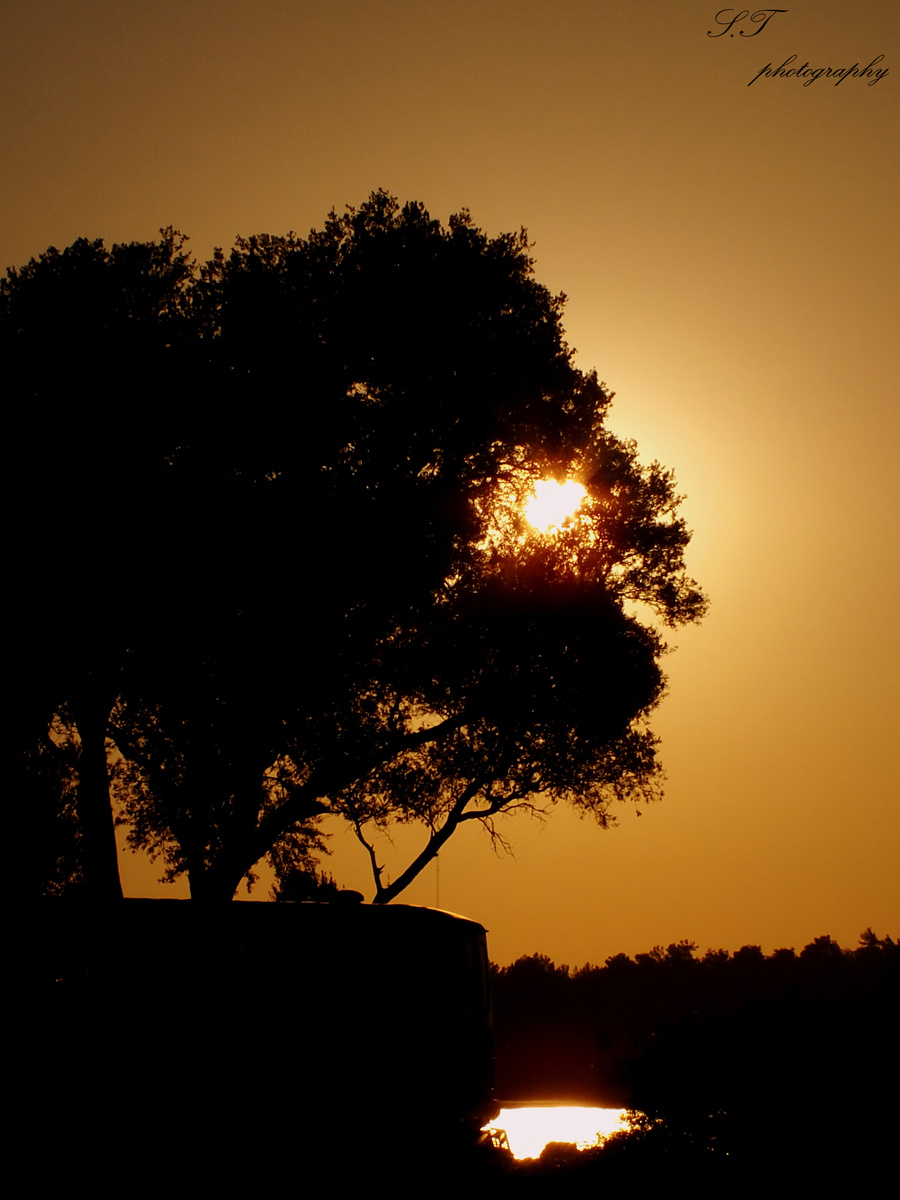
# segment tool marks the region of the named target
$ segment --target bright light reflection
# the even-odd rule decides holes
[[[627,1128],[624,1118],[626,1110],[579,1106],[529,1106],[503,1109],[496,1121],[486,1128],[505,1130],[511,1152],[516,1159],[537,1158],[549,1142],[575,1143],[580,1150],[596,1145],[614,1132]]]
[[[586,489],[574,480],[569,480],[561,483],[551,479],[537,482],[534,486],[534,494],[524,507],[525,519],[535,528],[543,532],[559,527],[572,516],[586,497]]]

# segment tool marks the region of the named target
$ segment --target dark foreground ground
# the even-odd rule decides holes
[[[215,987],[216,1003],[201,989],[148,984],[155,976],[117,974],[97,980],[78,972],[20,994],[20,1012],[9,1025],[13,1113],[7,1139],[30,1194],[62,1195],[79,1186],[135,1196],[261,1195],[324,1196],[595,1196],[614,1188],[627,1197],[685,1192],[730,1197],[774,1186],[780,1193],[886,1195],[900,1145],[897,946],[888,939],[868,942],[852,956],[822,940],[801,956],[681,962],[674,955],[573,977],[542,962],[526,964],[521,1005],[497,988],[497,1080],[541,1091],[564,1085],[613,1089],[593,1098],[651,1114],[595,1152],[551,1145],[538,1162],[518,1163],[435,1116],[435,1105],[409,1084],[391,1039],[369,1010],[326,1036],[320,1015],[292,1002],[273,1006],[270,993]],[[441,1044],[439,1022],[432,1036],[415,1043],[426,1066]],[[604,987],[579,1007],[570,997],[587,984]],[[723,986],[723,970],[743,973],[731,990]],[[514,1080],[510,1065],[529,1068],[530,1076]]]
[[[165,1118],[128,1104],[112,1105],[69,1093],[61,1108],[54,1102],[25,1110],[13,1141],[14,1158],[27,1162],[29,1185],[42,1194],[66,1193],[79,1183],[139,1196],[166,1196],[291,1194],[300,1197],[337,1195],[550,1197],[561,1196],[654,1196],[682,1189],[696,1195],[737,1196],[771,1186],[806,1196],[817,1188],[827,1195],[846,1188],[851,1195],[886,1195],[898,1148],[896,1114],[869,1103],[843,1104],[813,1122],[785,1109],[762,1116],[752,1129],[720,1115],[689,1128],[647,1121],[633,1133],[614,1137],[601,1149],[581,1152],[560,1143],[547,1147],[539,1161],[516,1162],[506,1152],[438,1136],[425,1114],[411,1109],[407,1120],[368,1137],[345,1127],[338,1112],[332,1122],[304,1120],[299,1109],[287,1103],[276,1114],[273,1098],[260,1095],[246,1079],[233,1095],[236,1106],[255,1105],[256,1117],[219,1123],[186,1079],[171,1090]],[[378,1099],[373,1093],[369,1111],[377,1111]]]
[[[837,1126],[820,1131],[810,1141],[785,1135],[768,1137],[762,1129],[757,1144],[732,1150],[701,1145],[686,1135],[675,1135],[661,1127],[612,1141],[600,1149],[581,1152],[562,1144],[548,1146],[538,1161],[517,1162],[501,1154],[486,1154],[469,1159],[435,1158],[413,1149],[356,1162],[349,1174],[341,1167],[329,1177],[336,1185],[345,1179],[360,1188],[378,1179],[405,1195],[443,1194],[518,1198],[614,1195],[618,1197],[666,1196],[675,1193],[728,1197],[759,1194],[762,1189],[775,1189],[779,1195],[847,1192],[851,1195],[887,1195],[896,1165],[897,1127],[858,1137],[848,1136]]]

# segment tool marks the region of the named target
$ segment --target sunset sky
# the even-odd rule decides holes
[[[380,187],[444,220],[465,206],[487,234],[528,228],[539,281],[568,296],[564,323],[580,367],[595,369],[616,394],[610,427],[676,472],[694,538],[687,563],[712,600],[705,622],[672,638],[669,694],[654,720],[668,777],[666,800],[641,812],[621,805],[618,828],[606,832],[560,808],[543,824],[522,817],[500,825],[515,854],[497,857],[478,828],[464,827],[403,900],[446,907],[484,923],[497,962],[537,951],[574,966],[687,938],[706,948],[802,946],[825,932],[851,947],[865,927],[900,937],[900,786],[898,782],[900,350],[897,275],[900,234],[900,6],[896,0],[800,0],[760,23],[697,0],[444,0],[127,0],[3,0],[0,4],[0,271],[81,237],[149,241],[167,224],[184,232],[199,259],[249,233],[303,233]],[[365,859],[349,835],[336,830],[326,870],[371,895]],[[128,894],[150,894],[157,870],[124,855],[123,878]],[[382,850],[397,875],[423,837],[404,832]],[[858,70],[844,76],[775,74],[802,67]]]

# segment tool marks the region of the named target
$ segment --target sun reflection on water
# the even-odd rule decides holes
[[[489,1131],[502,1130],[506,1133],[510,1150],[516,1159],[537,1158],[549,1142],[575,1143],[580,1150],[598,1144],[612,1133],[627,1128],[624,1109],[566,1105],[541,1105],[533,1104],[501,1109],[499,1117],[487,1127]]]

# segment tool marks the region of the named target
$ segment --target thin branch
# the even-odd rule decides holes
[[[498,832],[491,818],[485,817],[481,819],[483,826],[487,832],[491,839],[494,852],[498,854],[502,852],[512,857],[514,857],[510,843]]]
[[[466,806],[485,785],[485,781],[477,778],[464,789],[452,807],[444,824],[438,830],[433,830],[425,847],[401,875],[386,888],[376,893],[373,903],[387,903],[407,887],[437,854],[465,817]]]
[[[383,873],[384,867],[378,865],[374,847],[365,837],[363,833],[361,824],[358,818],[354,816],[353,821],[355,835],[360,843],[365,849],[369,857],[376,891],[376,899],[384,890],[381,883],[381,877]]]

